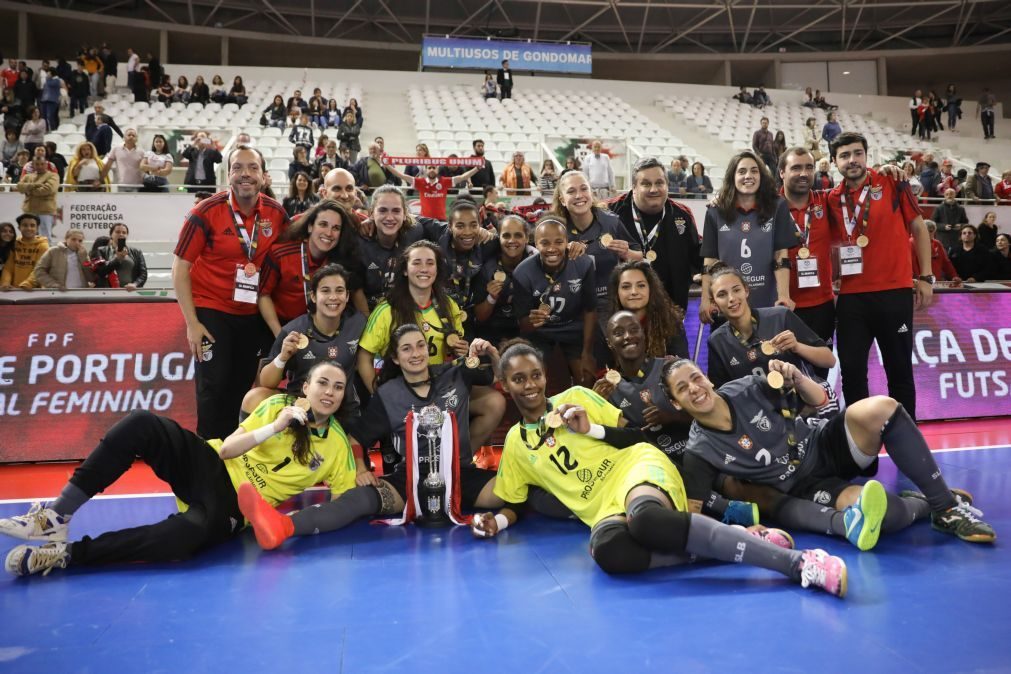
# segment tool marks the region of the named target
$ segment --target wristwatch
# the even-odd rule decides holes
[[[926,282],[932,286],[935,285],[936,279],[935,275],[921,275],[916,277],[916,280]]]

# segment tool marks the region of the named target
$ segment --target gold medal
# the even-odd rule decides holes
[[[611,244],[613,240],[613,236],[609,234],[603,234],[599,240],[601,245],[606,248]]]
[[[782,388],[784,384],[784,377],[780,372],[776,371],[770,371],[767,376],[767,382],[770,387],[777,390]]]
[[[620,372],[612,369],[608,369],[605,375],[605,380],[612,385],[616,386],[620,383],[622,378]]]
[[[651,263],[657,260],[657,253],[653,250],[648,250],[644,256],[647,261]]]
[[[256,267],[251,261],[244,266],[243,270],[246,277],[251,277],[255,275],[257,271]]]
[[[307,398],[301,397],[296,400],[293,405],[294,406],[299,408],[306,412],[309,412],[311,407],[310,402]]]
[[[299,338],[296,344],[296,348],[300,350],[307,348],[309,344],[309,339],[306,335],[302,334]]]
[[[545,313],[550,313],[551,309],[550,305],[543,303],[538,306],[538,310]]]
[[[856,240],[856,244],[861,248],[866,248],[869,244],[869,238],[865,235],[860,235]]]
[[[772,343],[767,341],[763,341],[760,348],[763,354],[767,356],[771,356],[775,354],[777,350]]]
[[[475,369],[480,365],[480,361],[479,357],[475,356],[470,356],[465,359],[465,366],[469,369]]]
[[[506,273],[502,271],[496,271],[493,276],[493,280],[499,282],[504,282],[507,277]]]
[[[560,413],[556,410],[548,413],[545,419],[545,423],[549,428],[554,429],[560,428],[564,422]]]
[[[468,315],[466,311],[461,311],[458,316],[461,323],[466,322],[468,318]]]
[[[456,333],[451,333],[447,335],[445,340],[447,345],[451,348],[455,347],[459,343],[460,339]]]
[[[806,246],[799,248],[797,256],[798,258],[806,260],[810,257],[810,250]]]

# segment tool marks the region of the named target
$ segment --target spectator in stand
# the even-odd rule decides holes
[[[236,76],[233,81],[233,85],[229,91],[227,98],[228,102],[233,102],[242,107],[247,101],[247,93],[241,76]]]
[[[16,59],[9,59],[8,62],[0,72],[0,77],[3,81],[0,84],[0,89],[11,89],[17,81],[19,71]]]
[[[3,221],[0,225],[0,277],[4,268],[8,262],[13,263],[13,255],[14,247],[17,236],[17,232],[12,223]]]
[[[482,83],[481,92],[484,99],[488,99],[497,98],[498,94],[497,85],[491,73],[486,71],[483,84]]]
[[[12,88],[15,100],[25,109],[35,106],[38,94],[38,88],[35,83],[31,78],[31,74],[26,70],[21,70],[18,74],[18,79]]]
[[[158,102],[159,102],[167,106],[172,103],[175,92],[175,88],[172,83],[169,75],[163,75],[156,94]]]
[[[952,171],[953,164],[951,159],[944,159],[941,164],[939,177],[935,185],[935,194],[938,196],[944,196],[947,190],[952,189],[956,191],[956,196],[961,190],[961,186]]]
[[[314,145],[314,137],[308,114],[303,113],[299,115],[298,123],[293,125],[290,131],[288,138],[290,142],[296,146],[305,148],[307,155],[312,149]]]
[[[989,202],[994,201],[995,196],[992,179],[989,175],[990,164],[983,161],[976,163],[974,174],[967,179],[964,185],[963,195],[967,199],[978,201]]]
[[[942,109],[947,111],[948,131],[956,132],[956,126],[957,120],[961,118],[962,114],[961,105],[963,100],[958,96],[955,84],[949,84],[946,89],[945,98],[942,105]]]
[[[299,109],[300,113],[308,111],[309,104],[302,96],[301,90],[296,89],[293,94],[288,100],[286,106],[289,110],[293,107],[297,107]]]
[[[283,208],[290,218],[292,218],[307,211],[319,201],[319,197],[311,191],[311,184],[310,177],[305,171],[297,171],[291,180],[287,197],[283,201]]]
[[[831,144],[835,137],[842,133],[842,130],[841,126],[837,120],[837,116],[835,112],[829,112],[826,123],[823,127],[822,132],[822,138],[826,143]]]
[[[996,244],[996,238],[998,233],[997,218],[997,213],[994,211],[987,211],[977,228],[978,243],[984,250],[989,251],[993,250]]]
[[[826,99],[822,94],[820,90],[816,90],[815,93],[814,99],[816,103],[817,107],[827,111],[836,110],[839,106],[827,103]]]
[[[158,85],[161,81],[164,71],[159,59],[148,52],[145,59],[147,63],[147,70],[148,74],[146,84],[149,91]]]
[[[278,94],[273,97],[272,103],[265,108],[261,117],[261,125],[284,129],[287,110],[284,104],[283,98]]]
[[[317,140],[316,146],[312,153],[308,157],[309,160],[314,163],[321,157],[326,154],[326,148],[329,138],[325,133],[320,133]]]
[[[13,97],[13,92],[9,90],[1,92],[3,100],[0,103],[0,111],[3,115],[3,124],[5,129],[13,129],[16,135],[23,121],[24,114],[24,110]]]
[[[805,107],[814,108],[818,107],[813,95],[812,87],[808,86],[809,87],[805,87],[804,95],[804,99],[801,105]]]
[[[26,149],[20,149],[16,154],[13,160],[6,166],[6,178],[8,183],[16,184],[21,180],[22,176],[25,172],[26,167],[30,167],[30,160],[31,156]]]
[[[558,178],[556,169],[553,159],[547,158],[543,161],[538,183],[538,188],[543,195],[553,194]]]
[[[121,137],[123,137],[123,131],[117,125],[112,117],[106,114],[104,105],[100,102],[96,102],[94,106],[94,111],[87,116],[85,127],[85,139],[94,143],[94,135],[97,129],[96,116],[102,115],[111,129]]]
[[[77,69],[72,74],[68,82],[68,91],[70,98],[70,114],[74,115],[78,110],[82,113],[86,110],[90,89],[89,78],[83,63],[78,63]]]
[[[227,93],[226,86],[220,75],[214,75],[210,88],[211,101],[216,103],[223,104],[227,102]]]
[[[924,187],[915,173],[915,164],[911,161],[906,161],[902,164],[903,178],[910,186],[910,188],[915,197],[919,197],[924,191]]]
[[[933,129],[933,116],[931,104],[931,100],[928,96],[920,98],[920,104],[916,110],[918,117],[918,137],[922,140],[930,140]]]
[[[356,98],[351,98],[347,107],[345,107],[342,113],[342,119],[349,111],[354,113],[355,117],[355,122],[359,127],[363,126],[364,121],[363,112]],[[377,138],[377,142],[381,140],[381,138]]]
[[[68,167],[67,184],[74,187],[68,187],[66,191],[81,191],[92,192],[105,191],[108,179],[102,180],[104,164],[98,155],[94,145],[88,141],[78,145]]]
[[[923,103],[922,90],[916,89],[908,104],[912,124],[911,131],[911,136],[916,136],[919,128],[921,114],[920,109]]]
[[[16,220],[20,234],[19,238],[15,241],[12,253],[0,274],[0,290],[25,289],[37,288],[39,286],[34,274],[35,266],[49,247],[48,239],[38,236],[39,221],[36,215],[28,213],[22,213]]]
[[[189,102],[192,96],[189,83],[186,77],[181,75],[177,78],[177,82],[172,97],[173,102],[180,102],[185,104]]]
[[[951,261],[958,273],[958,276],[968,283],[987,281],[991,259],[989,252],[978,242],[976,227],[968,223],[960,229],[960,244],[949,249],[948,254]]]
[[[32,171],[23,175],[17,185],[17,191],[25,195],[21,211],[36,215],[39,223],[39,234],[48,239],[52,236],[52,232],[55,215],[57,211],[57,194],[59,189],[58,174],[48,169],[48,163],[43,153],[32,160]]]
[[[397,177],[383,164],[381,147],[378,143],[374,142],[368,146],[368,155],[359,159],[355,164],[352,172],[364,190],[369,191],[385,184],[395,184]]]
[[[352,163],[356,162],[361,149],[360,139],[361,125],[357,120],[353,110],[349,109],[344,112],[343,119],[338,127],[337,136],[341,147],[348,148]]]
[[[222,157],[220,152],[215,146],[214,142],[205,131],[197,131],[191,143],[183,152],[181,158],[187,161],[188,165],[184,181],[187,186],[187,190],[192,193],[199,191],[204,187],[216,185],[215,165],[221,163]]]
[[[496,177],[491,162],[485,158],[485,142],[481,139],[475,139],[472,143],[473,152],[472,157],[479,157],[484,158],[484,165],[471,177],[471,182],[474,187],[479,188],[483,188],[496,185]]]
[[[202,75],[197,75],[191,89],[189,102],[194,103],[199,103],[206,106],[210,101],[210,90]]]
[[[448,176],[440,177],[438,167],[434,164],[426,166],[426,176],[413,177],[401,172],[392,166],[388,167],[390,171],[418,192],[421,204],[421,215],[430,218],[442,221],[446,221],[446,202],[449,190],[453,186],[467,181],[480,168],[475,166],[466,171],[452,177]],[[475,214],[477,209],[475,205]]]
[[[463,167],[460,166],[445,165],[438,167],[438,176],[448,178],[456,178],[460,176],[465,172]],[[457,191],[457,195],[461,192],[469,193],[469,182]],[[448,155],[447,159],[453,160],[458,158],[458,154],[452,153]],[[412,183],[408,182],[409,186]],[[400,179],[398,175],[398,180]]]
[[[713,187],[709,177],[705,175],[705,166],[700,162],[696,162],[691,166],[692,174],[686,179],[685,188],[687,193],[697,197],[701,197],[705,195],[713,193]]]
[[[412,164],[407,166],[404,173],[413,179],[415,177],[423,173],[424,163],[417,164]],[[416,147],[416,151],[415,156],[421,158],[431,158],[430,151],[426,143],[419,143]]]
[[[751,94],[747,90],[745,86],[740,86],[739,92],[732,97],[733,99],[738,101],[743,104],[754,105],[754,100]]]
[[[296,174],[300,172],[306,173],[310,180],[314,176],[315,170],[313,164],[308,160],[306,148],[297,145],[293,150],[293,160],[289,162],[288,175],[289,180],[293,180]]]
[[[824,157],[824,153],[820,150],[820,140],[818,132],[816,128],[816,119],[813,117],[808,117],[805,123],[803,146],[812,156],[817,163]]]
[[[1005,170],[1002,175],[1002,179],[994,188],[994,194],[999,204],[1004,204],[1011,203],[1011,170]]]
[[[27,151],[23,142],[19,137],[18,129],[12,128],[6,128],[4,131],[5,138],[0,144],[0,163],[7,165],[12,164],[18,152]]]
[[[143,188],[139,191],[148,192],[168,192],[168,178],[174,167],[174,159],[169,151],[167,140],[162,134],[156,134],[152,141],[151,151],[146,152],[140,164],[140,168],[144,175],[142,179]]]
[[[496,79],[501,95],[501,100],[510,99],[511,97],[514,82],[513,79],[513,74],[510,68],[510,64],[508,59],[502,61],[502,66],[497,73]]]
[[[813,183],[812,190],[831,190],[834,186],[834,180],[830,170],[829,160],[826,157],[818,161]]]
[[[764,84],[760,84],[753,94],[754,105],[760,109],[772,105],[771,99],[764,88]]]
[[[931,272],[938,281],[950,281],[957,285],[961,283],[957,270],[952,264],[943,245],[934,237],[938,226],[931,220],[925,220],[924,222],[930,235],[931,243]],[[914,276],[921,276],[915,239],[910,237],[911,256]]]
[[[1011,280],[1011,235],[1004,233],[997,234],[995,249],[991,254],[991,279],[994,280],[1006,281]]]
[[[55,69],[50,69],[49,74],[44,82],[39,95],[39,106],[50,131],[55,131],[59,126],[59,111],[61,96],[61,91],[64,84],[63,80],[56,75]]]
[[[773,143],[774,149],[774,155],[778,164],[778,160],[787,149],[785,134],[782,130],[776,132]],[[769,170],[773,170],[771,166]]]
[[[535,178],[532,169],[525,161],[524,152],[514,151],[512,158],[512,162],[504,168],[500,178],[500,184],[506,188],[507,195],[528,195],[533,187]]]
[[[21,140],[24,144],[24,149],[27,150],[29,155],[35,152],[35,148],[39,147],[45,140],[45,131],[48,130],[40,110],[33,105],[28,110],[28,117],[21,126]]]
[[[615,184],[614,172],[607,154],[602,153],[602,142],[598,139],[591,142],[591,151],[586,157],[583,163],[583,171],[587,176],[595,196],[599,199],[605,200],[610,198],[610,193],[614,190]]]
[[[92,141],[99,157],[104,157],[111,151],[113,131],[107,122],[107,118],[103,115],[96,115],[95,119],[96,127]]]
[[[338,150],[337,140],[329,139],[326,144],[324,154],[316,160],[315,174],[322,180],[328,172],[322,170],[323,164],[329,164],[331,168],[350,168],[345,163]]]
[[[752,150],[762,159],[766,166],[771,171],[777,164],[774,136],[769,129],[769,120],[766,116],[761,119],[761,128],[754,132],[752,142]]]
[[[117,83],[118,59],[116,55],[108,45],[103,43],[98,53],[100,59],[103,65],[103,78],[102,82],[103,90],[103,95],[106,88],[110,88],[115,89]]]
[[[313,94],[309,101],[309,108],[312,109],[314,102],[318,103],[318,107],[321,112],[326,110],[329,101],[322,95],[322,90],[318,87],[313,89]]]
[[[56,247],[48,249],[39,260],[34,270],[34,275],[41,288],[62,290],[88,288],[95,284],[95,276],[88,263],[88,252],[84,245],[84,232],[79,229],[73,228],[67,230],[64,241]]]
[[[127,71],[127,86],[131,91],[135,91],[136,85],[136,80],[140,75],[140,59],[138,54],[131,48],[127,48],[127,61],[126,65]]]
[[[666,173],[668,188],[669,193],[681,195],[686,192],[687,173],[680,159],[676,158],[671,161],[670,169]]]
[[[322,116],[324,128],[337,127],[341,123],[342,117],[342,113],[338,106],[336,99],[332,98],[327,102],[327,106]]]
[[[146,260],[142,251],[138,248],[128,245],[129,227],[124,223],[116,223],[110,227],[110,232],[107,243],[96,248],[93,258],[97,257],[105,261],[105,265],[99,265],[96,270],[96,287],[110,287],[109,275],[115,272],[119,287],[131,291],[144,286],[148,276]]]
[[[930,161],[929,163],[925,163],[919,178],[922,189],[922,199],[934,199],[936,194],[936,186],[940,179],[939,165],[934,161]]]
[[[314,97],[309,101],[309,105],[307,113],[311,123],[315,128],[322,129],[326,129],[325,110],[321,101],[321,98]]]
[[[965,209],[956,200],[956,193],[954,189],[950,188],[944,191],[944,201],[934,209],[933,218],[939,230],[939,239],[946,251],[958,245],[960,228],[969,222]]]
[[[995,113],[996,99],[994,95],[990,92],[989,88],[984,87],[983,92],[977,102],[976,113],[976,117],[980,119],[983,129],[984,135],[984,139],[988,140],[995,138]]]
[[[944,129],[943,121],[944,103],[939,95],[935,91],[931,90],[929,96],[931,110],[933,117],[933,127],[935,131],[943,131]]]

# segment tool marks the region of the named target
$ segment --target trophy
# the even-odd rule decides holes
[[[418,499],[421,510],[416,519],[416,524],[423,527],[445,527],[451,524],[446,512],[446,482],[439,472],[441,452],[441,434],[444,417],[444,413],[436,405],[430,405],[421,409],[416,418],[419,429],[426,439],[428,446],[428,474],[418,485]]]

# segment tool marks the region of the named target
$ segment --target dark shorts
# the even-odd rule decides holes
[[[470,464],[460,466],[459,478],[461,493],[461,507],[466,510],[473,510],[475,502],[485,485],[497,475],[496,471],[482,469]],[[390,484],[406,502],[407,498],[407,483],[406,466],[402,463],[397,470],[385,475],[381,478]]]
[[[809,475],[799,480],[788,495],[813,501],[820,504],[834,506],[839,495],[846,487],[850,486],[852,480],[859,477],[873,477],[877,472],[879,462],[877,458],[865,469],[857,465],[851,454],[845,430],[845,413],[840,413],[830,419],[818,434],[813,447],[817,453],[815,466]]]

